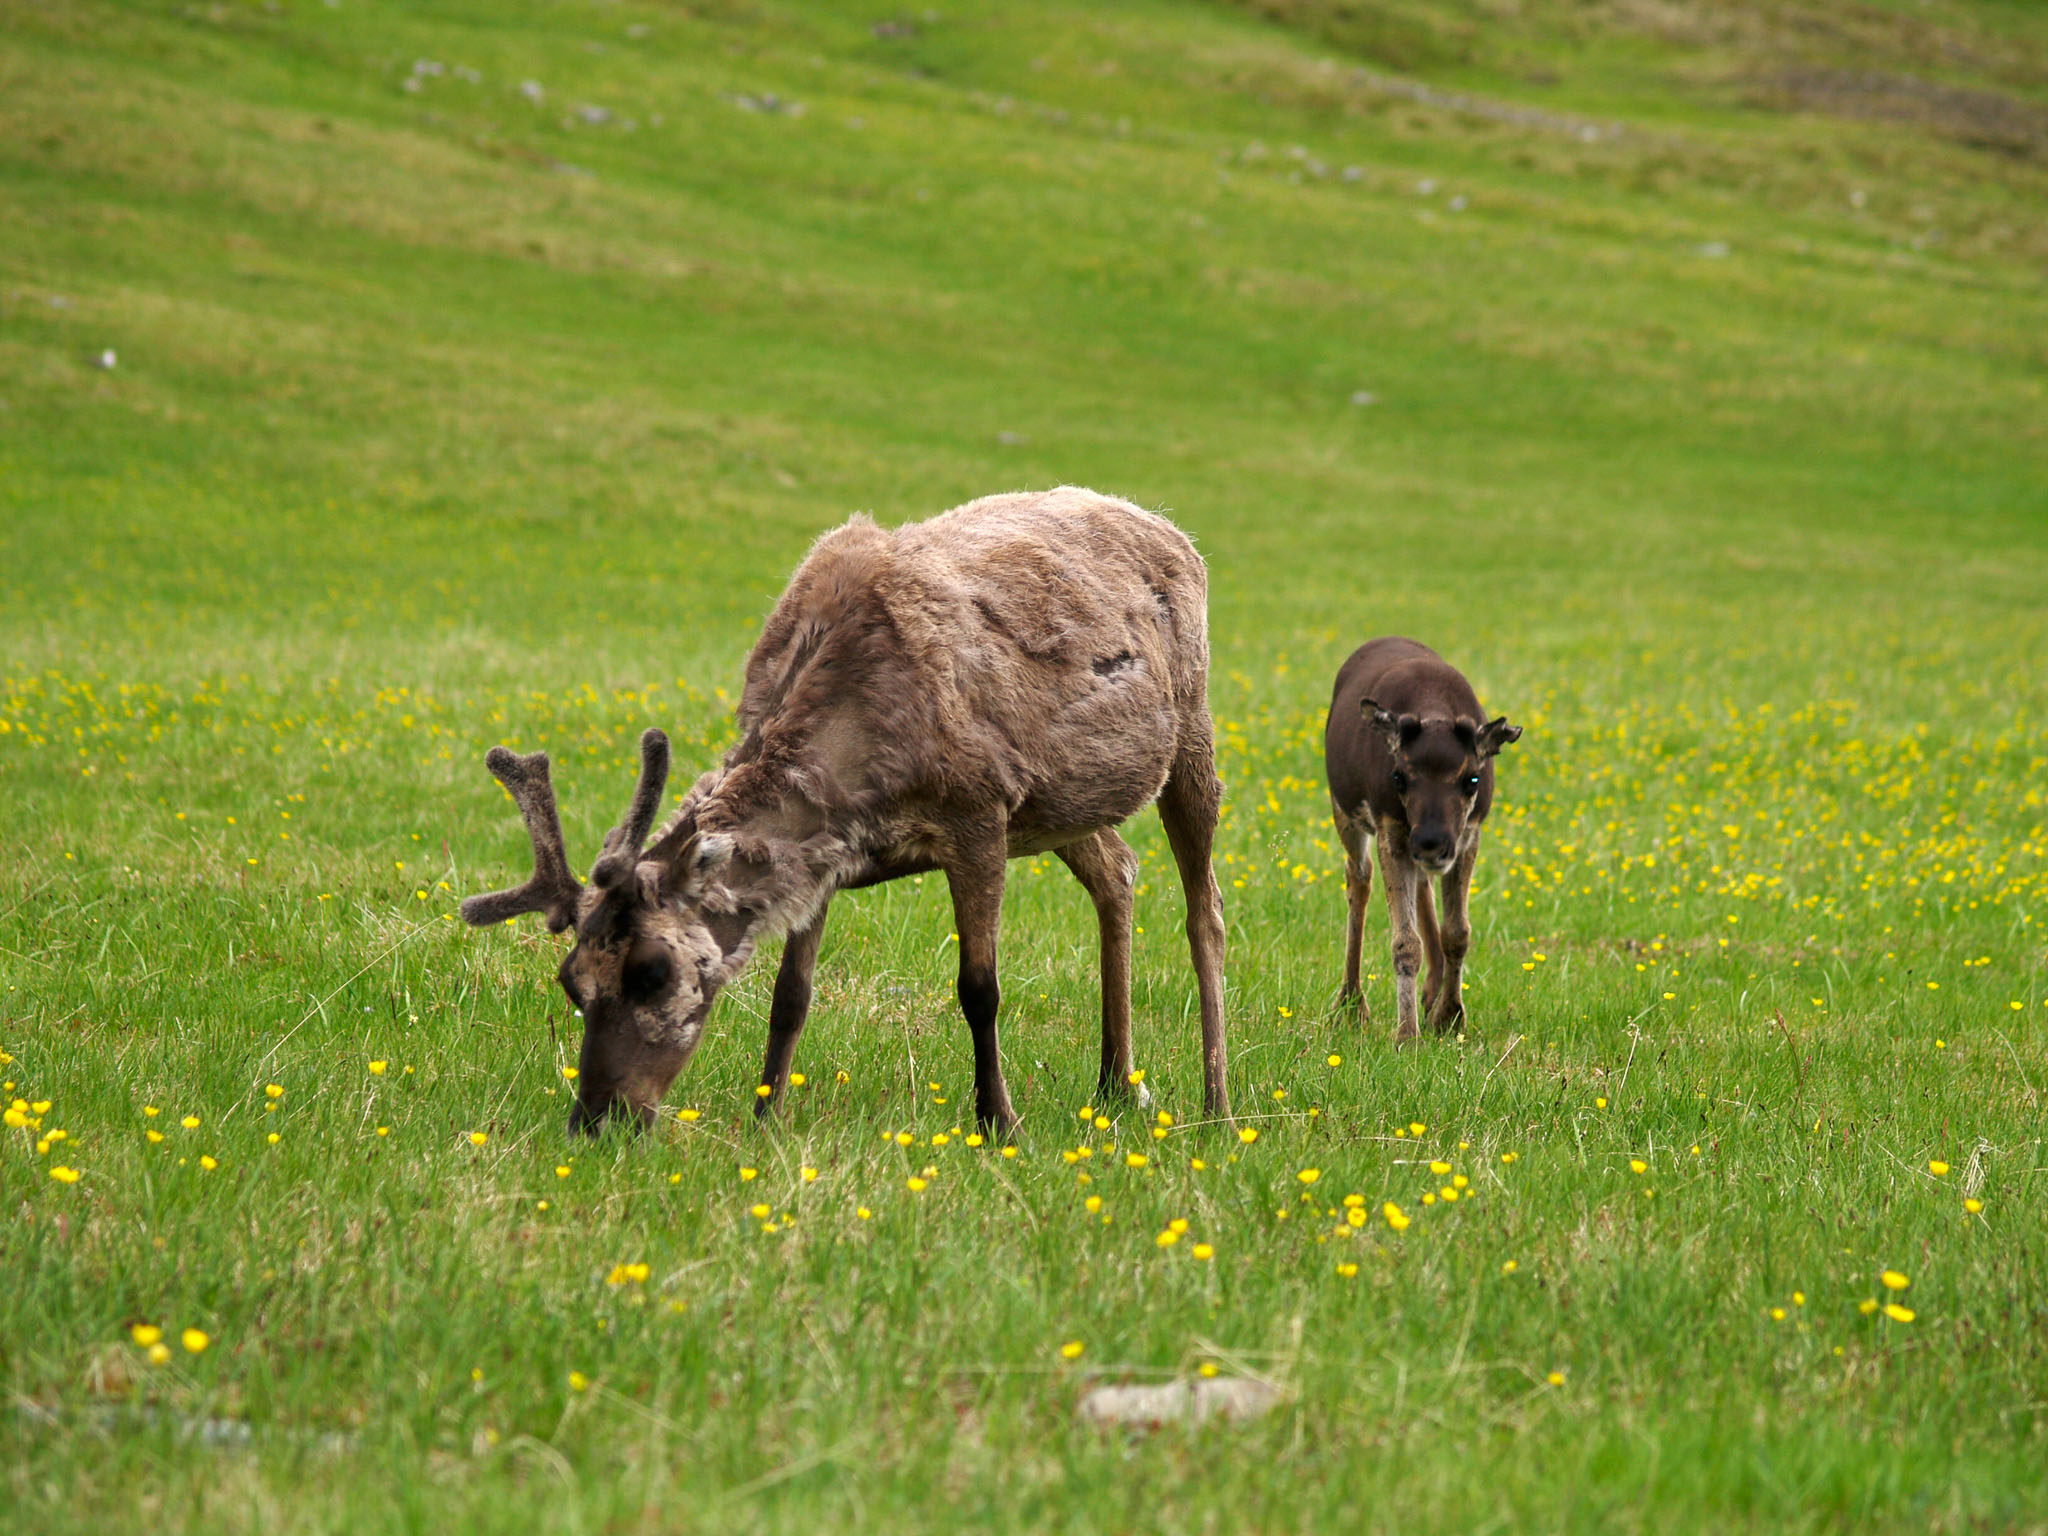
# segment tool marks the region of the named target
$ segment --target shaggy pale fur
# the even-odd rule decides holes
[[[1188,929],[1201,1003],[1205,1100],[1212,1115],[1228,1114],[1222,1005],[1223,918],[1210,855],[1220,797],[1207,704],[1206,571],[1189,541],[1168,521],[1115,498],[1067,488],[981,499],[926,522],[888,531],[861,517],[821,538],[793,576],[748,660],[736,746],[695,784],[650,848],[640,851],[667,766],[667,739],[649,731],[633,815],[609,838],[587,889],[567,877],[544,758],[493,754],[491,764],[518,799],[536,843],[537,875],[522,889],[464,903],[474,922],[532,909],[579,933],[562,978],[586,1016],[578,1126],[628,1106],[645,1118],[696,1045],[712,998],[769,935],[787,935],[771,1011],[762,1111],[781,1093],[810,1001],[811,971],[833,893],[929,869],[946,872],[960,938],[959,998],[974,1038],[979,1119],[1005,1131],[1015,1123],[997,1048],[997,927],[1006,858],[1052,850],[1071,868],[1098,908],[1103,968],[1102,1090],[1130,1091],[1129,935],[1137,860],[1114,826],[1156,799],[1188,895]]]

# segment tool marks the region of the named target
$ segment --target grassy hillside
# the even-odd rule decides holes
[[[790,4],[0,4],[0,1078],[16,1119],[0,1144],[10,1496],[35,1529],[910,1529],[2039,1528],[2048,1370],[2041,1120],[2048,1063],[2048,681],[2047,24],[2022,4],[970,4],[895,12]],[[901,522],[991,490],[1086,483],[1171,512],[1210,559],[1236,1097],[1255,1142],[1203,1125],[1180,897],[1153,817],[1140,818],[1139,1057],[1171,1128],[1092,1104],[1096,946],[1086,901],[1055,860],[1013,864],[1004,951],[1006,1062],[1027,1133],[1015,1159],[965,1145],[968,1057],[939,882],[903,883],[836,903],[788,1124],[764,1134],[749,1119],[774,956],[725,996],[660,1136],[570,1148],[560,1136],[576,1039],[544,933],[462,931],[453,904],[523,868],[524,837],[480,763],[493,741],[549,748],[578,859],[622,811],[643,726],[676,735],[680,776],[716,758],[750,637],[809,540],[856,509]],[[1316,744],[1335,665],[1363,638],[1393,630],[1437,643],[1520,723],[1481,863],[1468,1037],[1394,1054],[1383,914],[1368,925],[1372,1026],[1333,1014],[1344,902]],[[1091,1381],[1168,1378],[1207,1366],[1275,1381],[1287,1406],[1249,1428],[1108,1438],[1072,1419]]]

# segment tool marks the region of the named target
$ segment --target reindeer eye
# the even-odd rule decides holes
[[[1481,781],[1479,775],[1475,773],[1466,776],[1461,785],[1463,793],[1468,796],[1476,795],[1480,787]]]
[[[1409,788],[1409,778],[1402,770],[1396,769],[1392,775],[1392,787],[1397,795],[1405,795]]]
[[[658,944],[637,945],[629,955],[622,972],[622,989],[627,1002],[643,1005],[668,990],[673,977],[673,966],[667,948]]]

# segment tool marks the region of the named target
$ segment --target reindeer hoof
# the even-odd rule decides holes
[[[1123,1100],[1139,1111],[1149,1111],[1153,1105],[1153,1098],[1143,1081],[1133,1082],[1128,1078],[1117,1078],[1113,1076],[1103,1076],[1098,1078],[1097,1101],[1112,1102]]]

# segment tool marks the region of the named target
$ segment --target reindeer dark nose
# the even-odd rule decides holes
[[[567,1135],[596,1137],[610,1124],[617,1124],[629,1132],[641,1131],[652,1125],[658,1116],[653,1108],[634,1104],[625,1095],[617,1095],[594,1102],[579,1097],[569,1113]]]
[[[1446,833],[1432,831],[1417,833],[1411,836],[1410,843],[1411,852],[1418,861],[1432,865],[1444,862],[1451,854],[1452,842]]]

